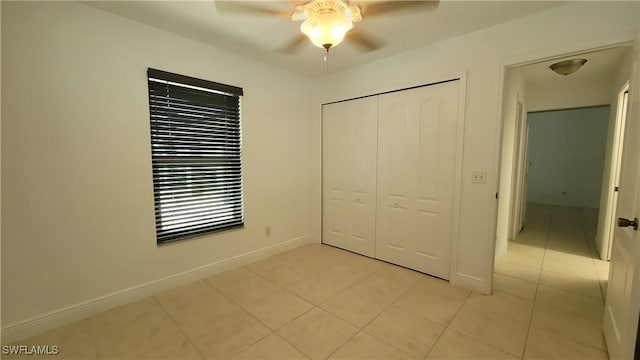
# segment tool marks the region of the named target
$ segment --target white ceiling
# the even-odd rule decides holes
[[[625,55],[628,55],[630,51],[630,46],[619,46],[607,49],[553,59],[535,63],[517,67],[524,77],[525,81],[532,84],[552,84],[560,82],[573,81],[577,81],[583,79],[590,79],[613,78],[618,70]],[[576,72],[567,76],[555,74],[549,67],[553,63],[574,58],[582,58],[588,61]]]
[[[289,69],[298,73],[311,76],[324,74],[326,70],[323,60],[324,50],[313,46],[310,42],[305,42],[297,54],[285,55],[277,51],[299,34],[299,24],[284,18],[251,15],[219,14],[213,1],[86,1],[85,4],[190,38],[204,42],[226,50]],[[368,19],[364,13],[364,20],[356,25],[362,31],[386,43],[382,49],[367,53],[361,53],[347,40],[330,51],[330,71],[337,71],[386,57],[535,13],[566,3],[558,1],[455,1],[445,0],[439,2],[435,10],[391,13],[380,17]],[[261,5],[284,11],[293,11],[293,5],[287,1],[261,1]]]

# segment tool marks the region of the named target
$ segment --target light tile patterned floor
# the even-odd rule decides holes
[[[594,213],[586,210],[531,204],[527,227],[518,240],[510,243],[508,253],[496,270],[494,295],[487,296],[454,287],[439,279],[327,246],[309,245],[120,307],[21,342],[28,345],[59,345],[62,354],[55,359],[396,359],[607,359],[602,335],[603,289],[608,271],[607,263],[598,261],[585,240],[593,235]]]

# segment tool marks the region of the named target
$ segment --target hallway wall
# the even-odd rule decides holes
[[[609,106],[531,113],[527,116],[530,127],[530,165],[528,195],[529,201],[544,204],[597,208],[599,204],[605,153],[606,138],[609,116]]]

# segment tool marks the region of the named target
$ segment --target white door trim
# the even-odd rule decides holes
[[[624,136],[626,119],[627,99],[626,93],[629,91],[629,81],[627,81],[619,92],[617,99],[616,113],[613,138],[611,163],[610,168],[605,170],[609,172],[609,182],[603,185],[606,196],[606,204],[600,207],[605,209],[603,229],[600,233],[602,237],[599,251],[601,259],[610,261],[616,218],[617,191],[613,189],[619,185],[621,164],[622,152],[624,141]]]
[[[454,175],[455,182],[454,187],[453,210],[452,212],[453,222],[451,234],[450,283],[457,286],[474,289],[482,289],[484,286],[482,279],[466,276],[465,274],[458,272],[457,261],[458,256],[461,210],[462,175],[463,167],[465,117],[467,84],[467,71],[459,75],[460,82],[459,91],[458,114],[458,125],[456,157],[456,163]]]
[[[522,227],[523,220],[521,217],[522,207],[527,205],[522,203],[525,196],[522,196],[524,190],[524,179],[526,162],[525,145],[526,127],[525,114],[525,109],[519,92],[516,98],[516,111],[515,138],[513,150],[514,154],[512,168],[516,172],[512,176],[512,180],[511,193],[503,196],[509,196],[511,208],[508,217],[509,228],[507,233],[508,240],[516,239]]]

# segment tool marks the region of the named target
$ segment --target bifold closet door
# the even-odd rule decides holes
[[[322,231],[324,243],[338,247],[371,257],[375,257],[376,167],[377,145],[377,125],[378,101],[376,96],[326,105],[323,106],[323,206]]]
[[[459,80],[445,83],[392,93],[379,95],[378,167],[377,178],[378,182],[376,236],[376,257],[383,260],[443,278],[449,280],[452,230],[458,119]]]

